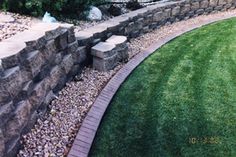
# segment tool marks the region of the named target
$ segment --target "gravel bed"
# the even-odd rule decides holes
[[[37,20],[30,17],[17,14],[8,12],[4,12],[0,11],[0,42],[5,39],[9,38],[19,32],[21,32],[30,28],[32,24]]]
[[[38,120],[34,128],[27,134],[23,136],[22,144],[24,145],[24,149],[20,150],[18,157],[29,157],[34,156],[43,157],[66,156],[71,146],[81,124],[86,114],[95,100],[101,90],[106,84],[109,80],[123,65],[118,65],[115,69],[108,72],[99,72],[90,68],[85,68],[81,75],[76,77],[74,81],[67,83],[66,87],[62,89],[58,96],[49,106],[49,110],[47,114],[42,118]],[[182,21],[169,26],[165,26],[159,29],[153,31],[135,39],[130,40],[129,47],[129,58],[131,58],[136,54],[142,51],[153,43],[161,39],[165,36],[176,31],[177,30],[182,28],[187,25],[191,25],[205,19],[213,18],[218,16],[222,16],[228,14],[232,14],[236,15],[236,10],[232,10],[227,12],[200,16],[186,21]]]

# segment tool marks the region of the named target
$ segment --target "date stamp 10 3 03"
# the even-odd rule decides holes
[[[189,137],[189,143],[192,144],[220,144],[221,142],[219,137],[217,136],[209,136],[209,137],[207,136],[205,137]]]

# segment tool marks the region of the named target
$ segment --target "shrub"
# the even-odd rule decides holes
[[[135,10],[139,9],[143,7],[137,0],[131,0],[126,4],[126,8],[130,9],[131,10]]]
[[[18,13],[31,15],[36,16],[41,16],[47,11],[58,17],[67,16],[75,16],[79,15],[91,5],[98,5],[98,4],[106,2],[108,0],[39,0],[3,0],[3,2],[0,2],[1,8],[7,11],[16,12]]]

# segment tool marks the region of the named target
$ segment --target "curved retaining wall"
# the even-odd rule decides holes
[[[156,43],[144,51],[138,54],[133,58],[118,71],[113,78],[109,81],[105,87],[100,93],[85,118],[74,141],[73,145],[67,157],[87,157],[92,146],[98,128],[105,112],[113,97],[121,85],[137,66],[149,56],[159,48],[168,42],[181,35],[187,32],[205,25],[221,20],[230,18],[236,16],[231,14],[226,16],[221,17],[217,17],[214,19],[204,20],[190,26],[185,26],[183,29],[179,30],[172,34],[166,36]],[[190,18],[203,14],[208,14],[212,12],[220,11],[224,11],[230,8],[235,8],[235,2],[231,1],[201,1],[169,2],[165,4],[160,4],[139,10],[133,13],[122,15],[126,17],[130,15],[136,14],[137,16],[130,18],[131,22],[123,27],[124,31],[118,31],[118,33],[125,34],[132,38],[132,37],[143,33],[145,29],[148,31],[150,30],[172,22]],[[139,21],[137,17],[141,16],[141,22],[146,14],[145,20],[150,20],[146,27],[144,23],[139,29],[133,29],[138,27],[139,24],[131,20],[134,18]],[[161,20],[158,22],[152,22],[157,19]],[[163,8],[162,12],[160,12],[160,8]],[[163,16],[154,17],[157,15],[161,15]],[[140,15],[136,13],[141,11]],[[131,24],[133,28],[129,28]],[[142,10],[144,10],[149,10],[146,12]],[[81,37],[77,40],[80,41]],[[200,8],[204,6],[206,8]],[[150,12],[149,8],[152,8]],[[92,39],[96,37],[90,37]],[[153,17],[149,19],[148,17]]]
[[[47,111],[47,106],[55,96],[54,93],[57,93],[65,84],[69,80],[75,75],[80,72],[86,61],[86,54],[85,47],[79,47],[74,35],[73,27],[69,25],[50,24],[37,24],[27,31],[20,33],[15,36],[0,43],[0,55],[1,59],[0,74],[0,156],[3,157],[15,156],[20,145],[19,143],[21,135],[29,131],[39,117],[43,115]]]
[[[80,72],[83,66],[91,63],[92,58],[90,53],[91,47],[101,41],[104,41],[112,35],[124,35],[129,38],[133,38],[167,24],[204,14],[213,13],[219,11],[224,11],[228,9],[234,9],[236,5],[236,0],[181,0],[161,3],[143,8],[111,19],[88,29],[74,33],[72,26],[68,25],[50,24],[39,24],[26,31],[15,36],[0,43],[0,122],[0,157],[11,156],[15,155],[20,145],[19,143],[21,135],[27,132],[33,125],[38,117],[42,116],[45,112],[48,104],[53,98],[55,93],[61,89],[67,81]],[[86,145],[78,151],[77,147],[73,147],[69,156],[87,156],[84,152],[88,152],[90,147]],[[102,101],[105,98],[101,99],[98,107],[105,106],[110,100]],[[113,95],[112,91],[120,86],[104,91],[108,94],[111,93],[111,99]],[[93,117],[92,113],[96,114],[91,110],[87,116]],[[125,79],[121,71],[118,75]],[[87,143],[93,141],[86,138]],[[128,75],[128,73],[124,71],[124,75]]]
[[[202,21],[197,24],[186,27],[173,33],[166,36],[142,52],[138,54],[133,58],[119,70],[107,84],[103,90],[102,90],[84,119],[75,139],[72,147],[67,157],[87,157],[91,148],[98,129],[106,110],[119,88],[129,75],[134,71],[136,67],[140,64],[148,57],[163,45],[177,37],[187,32],[205,25],[221,20],[230,18],[236,16],[236,15],[228,15],[228,16]]]

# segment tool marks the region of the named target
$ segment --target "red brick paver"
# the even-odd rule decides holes
[[[173,34],[169,34],[144,51],[138,54],[134,57],[118,71],[112,79],[108,82],[106,86],[101,92],[95,101],[89,112],[83,122],[78,133],[71,149],[67,157],[87,157],[88,155],[94,139],[98,128],[104,114],[110,102],[120,86],[136,67],[143,61],[151,54],[156,50],[171,40],[187,32],[200,27],[204,25],[212,23],[217,21],[227,19],[235,16],[233,15],[227,15],[229,16],[217,17],[214,19],[210,19],[203,21],[199,21],[199,23],[194,25],[188,25],[184,27],[184,29],[179,30]]]

